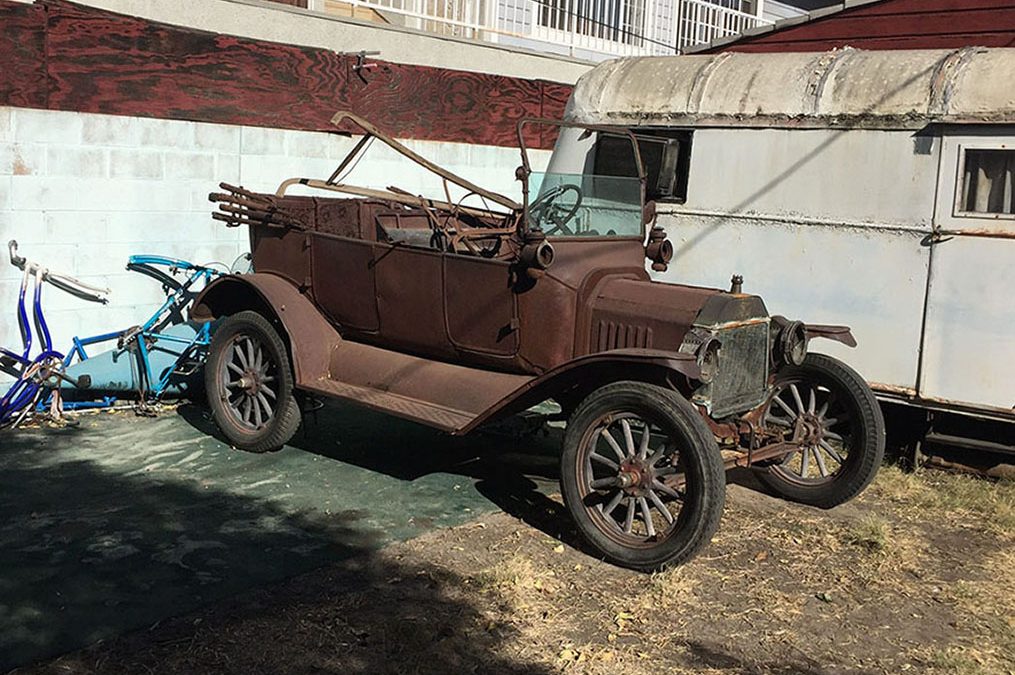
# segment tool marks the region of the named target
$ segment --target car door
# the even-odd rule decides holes
[[[459,352],[476,356],[512,357],[518,350],[517,298],[513,289],[511,264],[500,260],[457,254],[445,254],[444,259],[444,300],[446,309],[449,340]]]

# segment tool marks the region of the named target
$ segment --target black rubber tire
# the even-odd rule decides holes
[[[623,381],[604,386],[594,391],[577,407],[566,428],[561,459],[561,490],[567,508],[585,540],[607,560],[617,565],[645,572],[658,571],[687,562],[706,546],[719,527],[725,499],[725,473],[720,453],[713,435],[693,407],[678,393],[657,386],[635,381]],[[605,414],[619,410],[642,411],[678,440],[689,485],[693,485],[678,517],[676,529],[660,542],[644,548],[625,545],[605,534],[593,520],[582,500],[578,471],[579,452],[586,433]]]
[[[261,453],[278,450],[294,436],[301,424],[301,411],[294,395],[292,374],[287,347],[275,328],[264,316],[254,311],[243,311],[226,318],[216,330],[212,338],[204,371],[204,379],[207,398],[214,420],[228,441],[237,448],[254,453]],[[275,364],[278,386],[276,412],[260,430],[252,431],[244,428],[237,423],[226,402],[223,360],[231,348],[235,339],[238,335],[250,335],[258,340]]]
[[[885,427],[882,411],[870,387],[860,375],[846,364],[832,357],[810,352],[801,366],[786,366],[776,376],[776,386],[794,379],[806,381],[818,381],[846,397],[845,405],[859,423],[858,432],[840,471],[821,484],[805,485],[790,481],[778,471],[778,465],[756,469],[756,475],[760,482],[782,498],[821,508],[832,508],[848,501],[862,492],[874,479],[883,461],[885,448]]]

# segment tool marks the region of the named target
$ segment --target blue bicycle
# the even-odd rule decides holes
[[[162,285],[167,300],[142,324],[119,331],[73,338],[70,350],[65,354],[53,350],[41,303],[41,284],[46,281],[86,299],[103,302],[109,291],[92,287],[64,275],[56,275],[16,255],[17,243],[10,242],[11,262],[26,271],[18,308],[23,344],[21,355],[0,347],[0,369],[15,377],[15,382],[0,402],[0,426],[17,426],[33,409],[59,419],[66,410],[112,406],[117,400],[113,394],[136,393],[138,412],[149,412],[151,405],[168,393],[187,393],[193,375],[203,362],[214,324],[197,324],[186,320],[186,309],[202,287],[224,271],[178,259],[149,255],[130,256],[127,268],[153,279]],[[25,306],[29,278],[36,279],[33,308],[34,322],[44,348],[35,358],[31,357],[32,333]],[[112,348],[94,355],[88,354],[94,345],[115,343]],[[182,281],[175,277],[179,274],[187,275]]]
[[[63,360],[64,371],[70,378],[87,381],[90,392],[133,392],[137,394],[137,412],[150,412],[150,405],[169,393],[186,394],[192,386],[192,376],[203,363],[206,350],[210,342],[213,323],[193,323],[186,319],[186,311],[198,290],[224,271],[205,265],[197,265],[184,260],[152,255],[136,255],[129,258],[127,269],[148,276],[162,285],[167,300],[142,324],[130,327],[125,330],[84,337],[73,337],[71,349]],[[64,382],[54,395],[50,408],[56,403],[66,410],[108,406],[115,402],[115,398],[107,395],[99,400],[61,401],[61,394],[82,389]],[[115,347],[91,357],[86,348],[115,342]],[[175,278],[178,273],[186,276],[182,281]]]
[[[18,323],[23,347],[19,353],[0,346],[0,371],[14,378],[14,382],[0,399],[0,429],[18,425],[36,406],[46,390],[58,380],[76,387],[83,387],[89,384],[64,373],[64,355],[53,349],[52,339],[42,309],[42,285],[47,283],[86,300],[105,303],[108,290],[91,286],[69,276],[52,272],[43,266],[18,255],[16,241],[10,241],[9,246],[10,263],[23,271],[17,310]],[[31,322],[25,305],[29,287],[33,285]],[[33,356],[32,347],[37,338],[40,352]]]

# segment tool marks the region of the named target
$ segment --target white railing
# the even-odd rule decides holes
[[[389,22],[444,35],[508,43],[595,59],[625,56],[672,54],[686,47],[741,33],[748,29],[767,22],[758,15],[761,2],[749,0],[309,0],[310,9],[327,12],[357,8],[372,10]]]
[[[720,38],[740,34],[749,29],[768,22],[755,15],[742,11],[743,3],[738,1],[739,8],[727,7],[701,0],[682,0],[678,2],[677,35],[677,45],[679,49],[700,44],[706,44]]]

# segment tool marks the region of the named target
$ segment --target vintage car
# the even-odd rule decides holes
[[[328,179],[287,179],[273,196],[224,185],[214,217],[232,226],[249,225],[254,274],[220,277],[194,301],[194,320],[219,320],[204,370],[209,404],[223,435],[238,448],[256,452],[276,450],[292,437],[301,422],[301,402],[312,396],[336,397],[458,435],[552,399],[566,422],[559,474],[563,498],[580,531],[605,560],[640,570],[655,570],[687,561],[705,546],[718,527],[725,499],[725,468],[754,466],[762,482],[782,497],[829,508],[856,496],[874,478],[884,451],[884,422],[872,392],[860,376],[838,360],[808,351],[809,339],[821,337],[855,345],[848,327],[810,325],[769,314],[761,298],[743,292],[736,276],[729,291],[652,282],[645,263],[664,270],[673,248],[653,222],[653,205],[644,203],[646,178],[636,137],[621,128],[527,120],[520,123],[522,203],[485,189],[428,162],[368,123],[348,113],[338,113],[333,123],[358,126],[365,135]],[[446,199],[423,198],[394,187],[385,190],[353,186],[337,181],[376,138],[441,178]],[[561,138],[545,172],[532,172],[524,140],[529,125],[546,125]],[[345,197],[287,195],[295,185]]]

